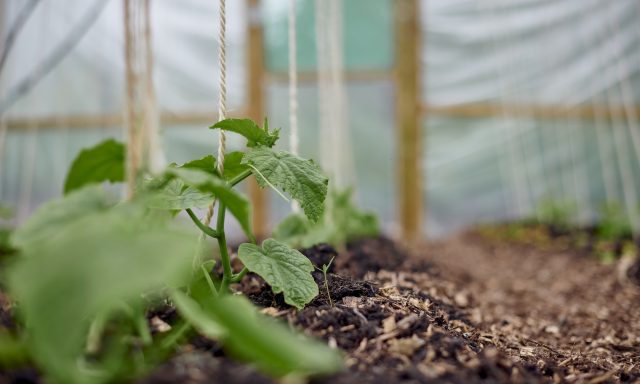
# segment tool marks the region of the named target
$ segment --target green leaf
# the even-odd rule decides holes
[[[224,180],[231,180],[236,176],[249,168],[246,164],[242,164],[242,160],[244,153],[239,151],[234,151],[225,154],[224,163]],[[197,169],[219,177],[216,160],[211,154],[202,158],[188,162],[176,167],[179,168]]]
[[[293,214],[286,217],[274,230],[273,237],[293,247],[309,247],[315,244],[323,242],[338,246],[344,245],[346,242],[369,236],[379,235],[379,227],[377,218],[374,214],[360,210],[351,200],[352,191],[350,188],[343,191],[332,191],[326,200],[323,215],[318,222],[313,223],[300,214]]]
[[[324,217],[315,223],[310,222],[308,218],[302,214],[293,213],[283,219],[274,230],[272,235],[275,239],[295,248],[301,248],[310,247],[319,243],[329,243],[336,245],[330,240],[333,236],[333,231],[331,227],[326,225]]]
[[[268,374],[279,377],[289,374],[307,375],[335,373],[343,368],[341,354],[336,350],[331,349],[322,343],[290,330],[282,323],[259,313],[247,299],[241,296],[226,295],[211,301],[206,307],[207,312],[212,316],[216,323],[227,329],[227,334],[223,339],[223,346],[233,357],[255,364],[259,369]]]
[[[289,194],[300,203],[302,208],[309,219],[315,222],[321,217],[324,207],[323,203],[326,197],[328,180],[322,173],[320,167],[311,160],[303,159],[284,151],[277,152],[265,147],[258,147],[250,150],[245,154],[243,162],[250,165],[253,173],[261,187],[271,184]]]
[[[168,222],[152,218],[141,204],[135,202],[122,204],[106,211],[95,211],[50,225],[56,226],[58,233],[26,248],[25,257],[19,259],[9,270],[7,276],[8,286],[11,297],[20,303],[18,310],[26,325],[27,345],[32,356],[51,382],[72,383],[88,383],[96,381],[95,372],[89,372],[82,364],[89,325],[94,317],[122,308],[122,303],[136,303],[142,294],[165,286],[174,287],[186,284],[191,274],[191,259],[197,248],[192,232],[170,227]],[[59,206],[70,205],[63,202],[74,197],[69,196],[58,202]],[[126,348],[121,359],[131,358]],[[108,376],[111,372],[106,369],[100,373]],[[101,377],[100,381],[108,381],[108,377]]]
[[[336,224],[331,228],[335,233],[333,237],[337,243],[342,243],[364,237],[377,235],[380,233],[378,220],[375,214],[361,210],[352,202],[352,189],[348,188],[343,191],[333,191],[327,204],[329,207],[329,213],[331,220]]]
[[[202,158],[190,161],[181,165],[177,168],[199,169],[213,175],[217,175],[216,162],[215,156],[208,155]]]
[[[277,240],[282,240],[295,238],[301,236],[303,236],[307,234],[311,226],[309,220],[302,214],[295,213],[289,215],[283,219],[273,231],[273,237]]]
[[[242,163],[244,152],[235,151],[226,154],[224,161],[224,168],[223,175],[225,180],[230,180],[250,168],[247,165]]]
[[[250,215],[250,207],[247,199],[235,191],[224,181],[216,176],[211,175],[201,170],[191,169],[171,168],[166,171],[166,175],[171,178],[176,178],[180,180],[187,186],[209,195],[209,201],[213,200],[214,196],[218,198],[238,221],[246,234],[252,238]],[[196,201],[200,198],[194,195],[192,200]]]
[[[262,243],[262,247],[249,243],[241,244],[238,251],[238,257],[248,269],[264,278],[276,294],[282,292],[286,303],[300,309],[318,295],[318,287],[311,274],[314,267],[307,257],[298,251],[284,244],[273,239],[267,239]]]
[[[261,146],[272,147],[276,143],[279,137],[279,130],[269,131],[266,122],[264,129],[259,127],[255,122],[250,119],[225,119],[211,126],[210,129],[220,129],[242,135],[247,139],[247,147],[254,147]]]
[[[185,294],[178,290],[174,290],[171,295],[172,300],[181,315],[201,333],[210,338],[217,339],[227,334],[227,330],[215,322],[202,308],[198,303]]]
[[[89,184],[107,181],[114,182],[120,182],[124,180],[125,157],[125,145],[112,139],[108,139],[93,147],[81,151],[72,164],[65,182],[64,189],[65,194]]]
[[[207,207],[213,201],[213,197],[211,193],[202,192],[195,188],[191,187],[187,187],[183,181],[179,179],[170,179],[160,190],[148,197],[147,204],[148,208],[175,210],[180,210],[190,208],[202,208]]]
[[[66,225],[74,221],[91,213],[103,211],[113,206],[115,202],[108,198],[106,193],[101,186],[93,185],[70,193],[65,198],[49,202],[40,207],[22,226],[15,230],[11,238],[11,243],[17,248],[27,252],[32,248],[43,242],[49,241],[60,233],[64,231]]]

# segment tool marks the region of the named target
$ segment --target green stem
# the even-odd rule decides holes
[[[248,169],[239,174],[231,180],[229,182],[230,186],[234,186],[239,183],[246,178],[252,174],[250,173],[252,173],[250,169]]]
[[[201,222],[198,218],[190,208],[187,208],[186,210],[188,214],[191,219],[200,230],[207,235],[214,238],[218,238],[218,236],[219,236],[217,231]]]
[[[249,268],[245,267],[237,274],[233,275],[232,279],[231,277],[231,282],[234,283],[236,283],[242,280],[242,278],[248,273],[248,269]]]
[[[239,274],[234,275],[231,267],[230,258],[228,252],[224,228],[226,208],[223,203],[219,203],[217,221],[215,230],[206,226],[198,220],[193,213],[188,210],[187,211],[189,215],[197,226],[207,234],[217,239],[220,251],[221,262],[223,267],[223,277],[218,290],[218,293],[222,294],[227,292],[230,283],[240,281],[248,271],[245,267]],[[229,181],[229,185],[233,187],[252,174],[250,169],[247,169]],[[256,240],[252,234],[249,239],[255,244]],[[207,228],[213,232],[209,234],[205,228]],[[215,233],[215,237],[211,235]]]
[[[218,292],[209,274],[209,273],[204,266],[205,265],[201,265],[201,269],[203,273],[207,283],[213,295],[217,297],[218,296]]]
[[[135,327],[144,345],[150,345],[152,342],[152,338],[150,330],[144,312],[138,312],[134,320]]]
[[[162,349],[166,349],[173,348],[187,332],[191,329],[191,326],[187,321],[178,327],[174,327],[167,337],[163,339],[160,346]]]
[[[218,234],[217,238],[220,251],[221,261],[223,268],[223,276],[219,291],[221,293],[227,292],[227,289],[233,274],[231,267],[230,261],[230,257],[228,253],[226,238],[224,230],[225,217],[226,207],[221,203],[218,208],[218,213],[216,230]]]
[[[332,300],[331,295],[328,284],[327,275],[325,270],[324,275],[324,283],[327,294],[330,304],[331,307],[335,306],[334,305]]]

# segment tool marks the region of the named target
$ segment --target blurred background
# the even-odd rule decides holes
[[[576,222],[588,223],[598,220],[599,207],[608,202],[618,202],[632,223],[638,223],[640,176],[640,1],[634,0],[332,0],[333,6],[318,19],[321,1],[301,0],[296,3],[300,156],[326,160],[333,150],[344,167],[341,184],[355,186],[359,204],[378,213],[387,232],[414,231],[433,237],[443,236],[473,224],[532,217],[544,200],[576,204]],[[123,138],[126,106],[125,26],[122,0],[0,0],[1,61],[0,66],[0,202],[15,211],[10,224],[20,223],[43,202],[61,195],[66,171],[78,151],[109,137]],[[150,0],[150,22],[153,75],[162,142],[167,162],[181,162],[216,152],[217,135],[206,128],[217,120],[218,84],[218,2],[206,0]],[[285,139],[289,130],[288,51],[288,2],[283,0],[227,1],[227,83],[229,115],[239,117],[269,118],[271,127],[281,127]],[[267,196],[264,219],[272,225],[289,212],[289,205],[273,193]],[[331,82],[344,95],[333,102],[322,101],[323,75],[339,73]],[[339,148],[321,144],[329,134],[339,138]],[[243,141],[231,140],[230,147],[239,147]],[[326,117],[339,113],[337,122]]]

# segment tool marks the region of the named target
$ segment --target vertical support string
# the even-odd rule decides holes
[[[319,105],[319,127],[320,159],[322,168],[327,171],[332,180],[331,185],[337,188],[345,188],[352,182],[354,171],[347,114],[347,106],[348,102],[344,84],[342,42],[342,2],[338,0],[316,0],[316,30],[318,73]]]
[[[227,105],[226,72],[226,0],[219,0],[219,13],[220,11],[219,21],[220,21],[218,38],[219,48],[219,100],[218,113],[219,121],[226,119]],[[218,153],[218,159],[217,167],[220,174],[223,175],[224,165],[224,156],[226,141],[224,130],[219,130]]]
[[[153,173],[161,171],[165,164],[159,133],[159,119],[153,79],[153,57],[151,27],[150,0],[124,0],[125,58],[126,93],[126,110],[127,160],[126,173],[127,177],[126,192],[126,199],[132,199],[140,172],[150,171]]]
[[[151,17],[150,0],[144,0],[144,28],[145,62],[145,103],[144,108],[145,112],[144,127],[145,138],[144,143],[149,145],[145,149],[147,152],[145,157],[149,170],[153,173],[160,172],[166,164],[165,156],[162,147],[160,137],[160,126],[158,110],[153,77],[154,67],[151,22]]]
[[[136,176],[137,170],[139,166],[138,137],[136,130],[136,123],[137,117],[135,105],[136,101],[135,89],[136,89],[137,78],[135,74],[134,64],[135,38],[133,25],[135,17],[132,11],[132,0],[123,0],[124,12],[125,44],[125,64],[126,86],[126,127],[128,143],[127,147],[126,178],[126,198],[131,199],[134,193]]]
[[[296,0],[289,0],[289,7],[288,23],[289,29],[288,33],[289,41],[289,117],[290,129],[289,144],[291,153],[298,155],[299,151],[298,113],[297,84],[297,47],[296,24]]]
[[[227,96],[226,83],[226,0],[219,0],[219,31],[218,35],[219,57],[219,92],[218,115],[218,121],[225,120],[227,110],[226,101]],[[218,171],[222,176],[224,169],[224,164],[226,137],[223,130],[219,130],[217,158],[217,167]],[[209,206],[204,221],[204,225],[209,225],[211,221],[214,212],[215,200]],[[201,238],[205,235],[201,233]]]
[[[290,126],[289,145],[291,153],[295,155],[299,155],[298,109],[297,88],[297,47],[296,24],[296,0],[289,0],[288,27],[289,49],[289,70],[288,74],[289,78],[289,122]],[[300,211],[300,206],[296,200],[292,200],[291,205],[292,211],[296,213]]]
[[[319,122],[318,136],[320,160],[320,164],[324,170],[329,171],[331,166],[331,151],[329,139],[327,133],[328,127],[330,124],[329,119],[330,109],[328,104],[329,100],[329,82],[327,52],[326,19],[327,17],[326,13],[325,0],[315,0],[315,24],[316,44],[318,95],[318,106]]]

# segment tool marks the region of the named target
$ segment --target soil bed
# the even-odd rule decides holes
[[[318,266],[334,261],[328,275],[329,295],[321,271],[313,274],[320,287],[320,295],[305,309],[298,312],[286,306],[280,295],[274,295],[259,277],[249,274],[235,289],[244,293],[267,314],[279,318],[343,351],[347,368],[344,372],[328,377],[313,379],[313,383],[439,383],[640,382],[640,287],[634,281],[634,265],[604,265],[592,258],[565,248],[542,247],[493,241],[475,232],[438,243],[431,243],[413,252],[411,257],[392,242],[384,238],[368,239],[351,244],[339,257],[330,246],[321,245],[302,251]],[[214,380],[226,383],[275,383],[246,365],[230,361],[216,342],[197,336],[173,357],[140,382],[147,383],[208,383]],[[171,323],[175,315],[170,310],[151,314]],[[10,375],[0,373],[0,383],[11,382]]]
[[[320,287],[320,296],[300,313],[291,309],[256,276],[250,276],[237,289],[243,292],[266,313],[280,318],[344,351],[347,370],[331,377],[315,379],[316,383],[411,383],[434,382],[452,383],[495,382],[634,382],[640,380],[640,288],[629,279],[621,279],[615,266],[606,266],[593,259],[561,247],[561,252],[509,243],[497,244],[473,232],[441,243],[430,244],[410,257],[392,242],[384,238],[366,239],[350,245],[345,253],[337,256],[328,276],[331,305],[324,287],[324,278],[320,272],[313,273]],[[337,253],[329,246],[319,245],[303,251],[317,265],[327,264]],[[240,383],[247,368],[239,364],[223,365],[216,356],[208,367],[224,377],[233,377],[228,371],[240,370],[237,380],[228,381]],[[190,382],[207,382],[195,378],[202,369],[188,364],[179,371],[195,370]],[[165,382],[154,378],[167,377],[165,372],[148,378],[148,382]],[[251,382],[270,381],[254,372]],[[221,355],[219,349],[203,348],[214,355]],[[203,353],[187,351],[187,355]]]

